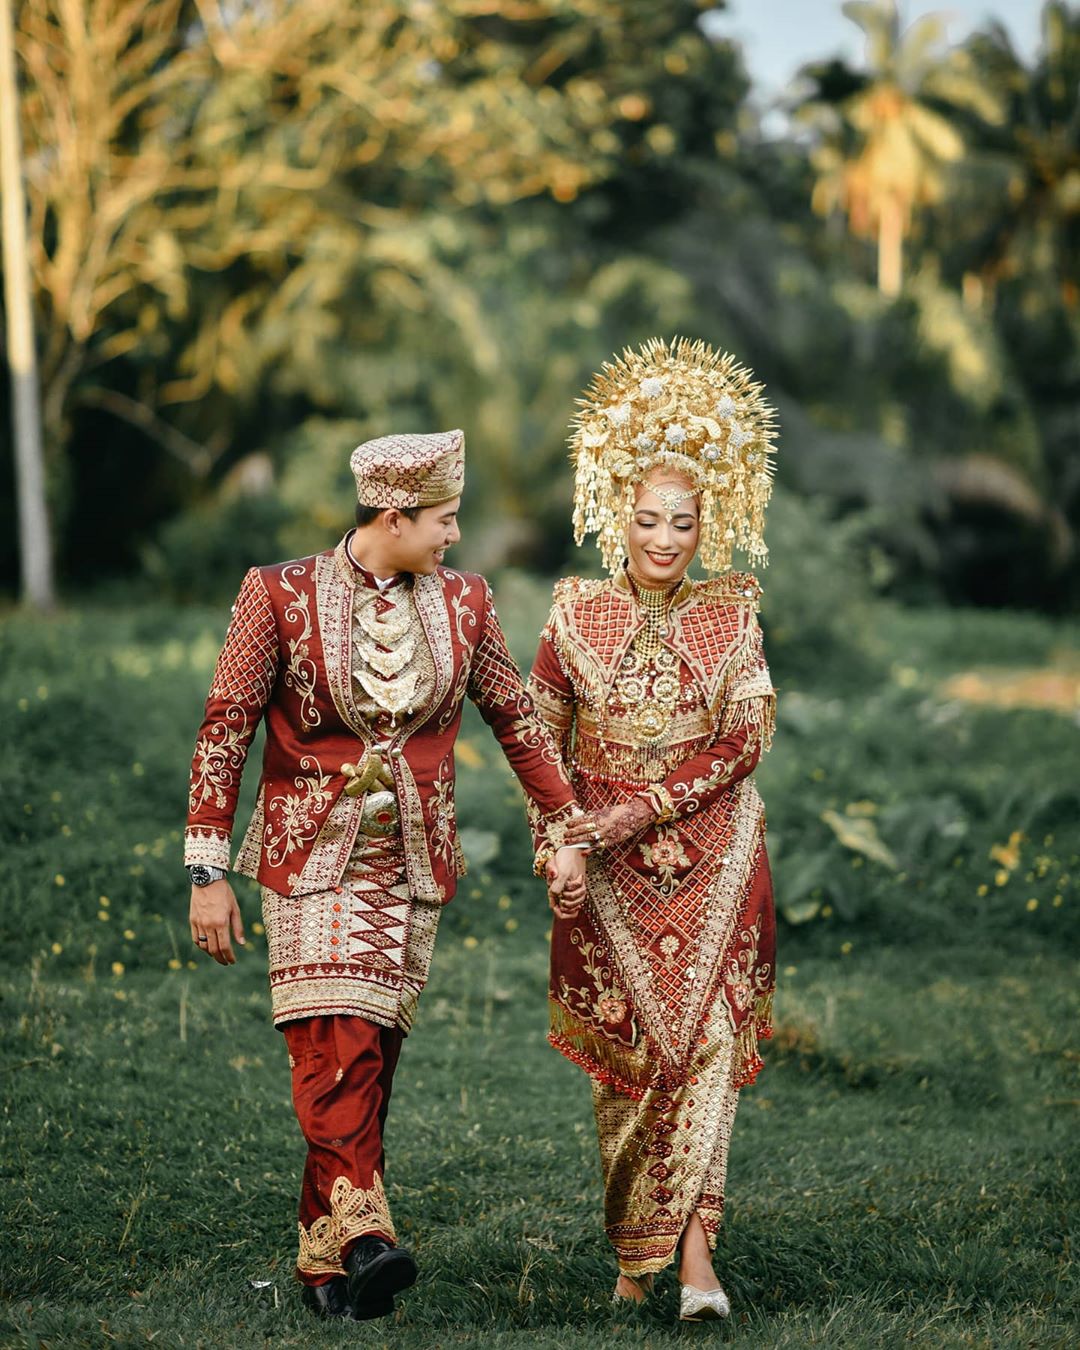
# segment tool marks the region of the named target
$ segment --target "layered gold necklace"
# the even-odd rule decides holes
[[[652,590],[639,586],[628,573],[627,579],[643,623],[623,661],[615,691],[627,709],[636,738],[649,746],[663,738],[677,707],[681,691],[679,675],[680,658],[664,641],[670,637],[672,608],[690,593],[693,584],[684,576],[674,587],[664,590]]]

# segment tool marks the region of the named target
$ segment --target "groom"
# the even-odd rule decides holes
[[[383,1185],[383,1133],[396,1063],[426,981],[441,909],[452,897],[465,865],[456,834],[454,745],[466,693],[492,728],[524,788],[539,859],[556,878],[550,888],[571,906],[584,894],[580,845],[592,836],[592,824],[579,812],[559,756],[510,658],[485,579],[443,567],[445,551],[460,538],[457,516],[464,479],[464,435],[454,432],[383,437],[358,446],[350,460],[357,490],[356,526],[332,551],[250,570],[244,579],[212,683],[192,762],[185,859],[191,882],[190,922],[193,941],[223,966],[236,962],[231,941],[244,942],[240,912],[226,876],[241,776],[258,723],[265,721],[266,741],[255,812],[236,858],[235,870],[261,882],[273,1015],[288,1047],[295,1111],[309,1148],[300,1197],[298,1273],[307,1307],[322,1316],[368,1319],[393,1312],[394,1295],[415,1282],[415,1262],[397,1243]]]

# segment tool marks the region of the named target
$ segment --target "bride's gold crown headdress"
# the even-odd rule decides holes
[[[775,411],[763,398],[763,386],[730,354],[716,352],[704,343],[681,338],[670,343],[654,338],[637,351],[628,349],[594,376],[573,420],[570,442],[575,470],[574,526],[576,543],[594,531],[606,567],[614,573],[625,555],[625,531],[633,511],[636,486],[655,468],[668,467],[689,479],[700,494],[701,533],[699,555],[704,568],[717,573],[730,569],[734,546],[743,549],[755,564],[765,564],[768,552],[763,539],[764,513],[772,488]]]

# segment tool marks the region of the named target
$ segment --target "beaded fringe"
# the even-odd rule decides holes
[[[551,1026],[547,1041],[563,1056],[580,1067],[593,1079],[637,1100],[641,1100],[650,1088],[663,1086],[669,1091],[679,1085],[651,1072],[648,1083],[641,1083],[642,1071],[650,1068],[640,1049],[632,1051],[623,1050],[594,1033],[590,1033],[553,998],[550,1002]],[[773,1038],[772,1018],[773,995],[771,991],[755,1000],[754,1011],[744,1022],[736,1034],[733,1051],[732,1086],[737,1089],[754,1084],[765,1063],[758,1050],[758,1040]],[[588,1034],[590,1049],[585,1051],[581,1044]]]

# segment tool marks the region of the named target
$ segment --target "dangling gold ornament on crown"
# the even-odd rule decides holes
[[[635,488],[653,469],[668,468],[687,478],[700,493],[700,561],[707,570],[720,573],[731,568],[733,548],[741,548],[756,566],[766,564],[768,551],[763,538],[765,508],[771,495],[776,415],[750,370],[728,353],[717,353],[703,342],[676,337],[671,344],[653,338],[639,350],[628,349],[594,376],[573,420],[570,442],[575,469],[574,538],[579,546],[587,533],[595,533],[606,568],[615,573],[625,555],[625,533],[634,508]]]

